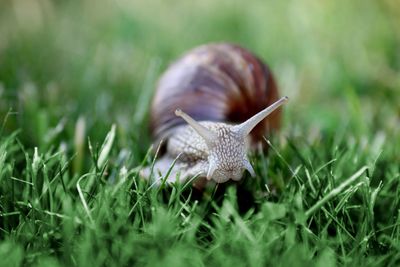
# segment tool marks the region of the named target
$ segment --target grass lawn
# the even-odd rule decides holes
[[[0,266],[333,266],[400,266],[400,28],[400,5],[395,1],[324,1],[205,0],[194,2],[179,0],[169,1],[87,0],[81,1],[8,0],[0,2]],[[247,176],[238,184],[223,184],[202,194],[184,185],[157,188],[138,178],[138,171],[153,161],[148,128],[149,105],[157,79],[172,60],[196,45],[218,41],[234,42],[248,48],[268,62],[276,77],[282,95],[289,95],[290,101],[284,108],[281,131],[267,140],[269,153],[254,152],[250,157],[257,174],[256,180]]]

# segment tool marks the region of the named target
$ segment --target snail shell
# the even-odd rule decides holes
[[[278,99],[278,90],[273,77],[268,67],[258,58],[247,50],[234,44],[223,43],[204,45],[191,50],[169,67],[160,79],[151,105],[150,124],[150,131],[157,144],[162,139],[166,140],[174,133],[177,126],[186,123],[174,114],[175,109],[181,109],[197,121],[209,121],[233,123],[243,122],[258,112],[270,105]],[[278,110],[262,121],[251,133],[252,143],[256,143],[273,130],[279,128],[280,122],[280,111]]]
[[[280,111],[276,111],[269,116],[268,115],[286,101],[286,97],[279,99],[276,84],[268,67],[257,57],[245,49],[234,44],[223,43],[200,46],[190,51],[170,66],[160,79],[151,105],[150,124],[151,133],[156,143],[166,140],[166,154],[156,161],[154,168],[160,179],[166,173],[171,172],[168,180],[173,182],[179,173],[181,181],[194,176],[211,179],[218,183],[224,182],[230,179],[235,180],[240,180],[244,169],[255,175],[246,154],[249,147],[261,141],[262,136],[267,135],[273,130],[278,128],[280,123]],[[145,177],[151,177],[152,168],[146,168],[141,174]]]

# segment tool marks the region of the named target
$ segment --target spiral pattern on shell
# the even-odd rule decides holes
[[[244,121],[276,101],[279,97],[277,87],[269,68],[257,57],[247,50],[237,45],[225,43],[219,43],[200,46],[188,52],[169,67],[160,79],[152,102],[150,118],[150,130],[153,137],[157,142],[170,136],[173,132],[175,127],[186,123],[180,118],[174,115],[174,111],[179,108],[198,121],[210,121],[232,123],[239,123]],[[262,121],[251,133],[253,143],[260,141],[263,135],[267,135],[273,130],[278,128],[280,123],[280,111],[278,110]]]

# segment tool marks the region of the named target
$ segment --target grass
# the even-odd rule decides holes
[[[121,1],[73,1],[63,2],[38,0],[34,1],[2,1],[0,8],[0,266],[333,266],[398,266],[400,262],[400,132],[399,109],[400,33],[398,29],[400,7],[394,2],[339,1],[328,3],[309,1],[252,1],[248,3],[226,0],[215,2],[207,0],[196,3],[157,0],[144,4]],[[285,108],[281,132],[266,141],[270,153],[254,152],[250,157],[257,174],[256,180],[246,176],[240,184],[225,184],[201,194],[186,185],[156,188],[138,178],[139,169],[153,161],[147,127],[148,107],[157,78],[172,60],[188,49],[202,43],[223,40],[238,43],[253,50],[270,64],[283,93],[292,99]]]

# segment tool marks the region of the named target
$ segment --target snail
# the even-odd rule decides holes
[[[240,181],[245,170],[255,177],[254,170],[247,156],[248,151],[262,141],[262,137],[279,128],[280,120],[280,111],[274,111],[289,99],[285,97],[279,98],[276,84],[268,67],[257,57],[247,50],[235,44],[223,43],[216,43],[199,46],[188,52],[169,67],[160,78],[151,106],[150,115],[150,131],[157,145],[163,140],[165,151],[152,167],[147,167],[141,171],[141,176],[147,178],[153,177],[159,182],[165,178],[167,182],[184,182],[194,178],[194,185],[213,181],[217,183],[223,183],[229,180]]]

